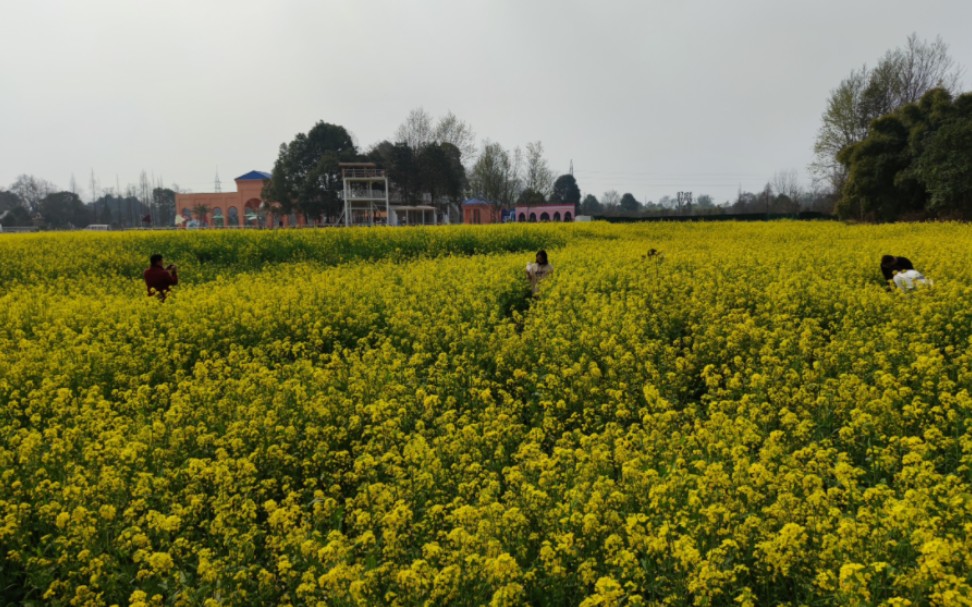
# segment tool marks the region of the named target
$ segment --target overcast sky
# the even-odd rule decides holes
[[[92,170],[100,188],[136,183],[141,172],[195,192],[212,191],[217,170],[224,190],[233,189],[232,179],[253,169],[271,171],[279,146],[322,120],[346,127],[362,150],[391,137],[412,108],[421,107],[437,118],[450,110],[474,129],[478,140],[491,139],[509,149],[539,140],[556,175],[566,172],[572,162],[581,191],[599,196],[609,189],[654,201],[682,190],[712,195],[717,203],[734,198],[738,189],[757,192],[779,171],[797,169],[805,183],[814,140],[829,92],[856,67],[871,65],[913,33],[929,41],[940,35],[965,73],[961,85],[968,91],[972,77],[972,1],[968,0],[622,0],[281,0],[277,1],[233,0],[1,0],[0,21],[0,187],[8,188],[19,174],[32,174],[68,190],[73,175],[83,199],[89,201]]]

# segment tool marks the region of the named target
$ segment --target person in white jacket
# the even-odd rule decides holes
[[[890,290],[892,282],[899,290],[906,292],[913,290],[920,286],[930,286],[932,283],[923,274],[916,270],[910,260],[902,256],[884,255],[881,260],[881,270]]]
[[[896,272],[892,279],[895,285],[903,292],[909,292],[920,286],[924,287],[931,285],[931,281],[918,271],[914,269],[910,269]]]
[[[553,273],[553,266],[549,263],[546,251],[541,249],[536,255],[535,262],[527,264],[525,271],[530,284],[533,295],[537,295],[540,281]]]

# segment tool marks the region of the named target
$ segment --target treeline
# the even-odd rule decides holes
[[[264,191],[264,199],[274,201],[280,213],[302,213],[309,219],[321,217],[329,221],[340,215],[342,209],[340,163],[369,161],[386,170],[392,201],[433,205],[444,215],[458,209],[458,204],[467,198],[476,198],[506,209],[516,206],[549,202],[575,204],[580,215],[620,217],[750,214],[832,213],[835,199],[831,193],[803,190],[795,170],[778,172],[760,193],[740,192],[735,200],[716,204],[710,195],[663,197],[656,202],[638,200],[630,193],[605,192],[600,199],[591,193],[583,197],[577,179],[569,172],[556,177],[544,157],[540,140],[511,150],[487,139],[477,151],[470,128],[450,114],[436,122],[422,110],[414,110],[391,139],[381,141],[363,153],[357,149],[349,132],[340,125],[321,122],[282,145],[270,179]]]
[[[273,205],[275,212],[303,214],[310,222],[319,218],[329,222],[340,215],[344,205],[340,193],[343,186],[339,165],[348,162],[372,162],[385,170],[389,183],[389,197],[397,203],[432,205],[442,217],[458,222],[460,202],[468,198],[479,198],[502,208],[510,208],[516,204],[552,202],[580,203],[580,190],[572,174],[564,174],[557,178],[544,157],[542,143],[538,141],[511,150],[487,139],[477,148],[471,127],[450,113],[436,120],[421,108],[412,111],[391,138],[380,141],[366,150],[359,150],[346,127],[321,121],[307,132],[297,134],[292,141],[281,144],[270,179],[262,196]]]
[[[47,229],[77,229],[93,224],[104,224],[116,228],[153,227],[173,225],[175,216],[175,199],[176,189],[161,186],[136,188],[131,185],[123,195],[108,190],[91,202],[83,202],[78,192],[60,190],[51,182],[29,175],[22,175],[7,189],[0,189],[0,226],[11,227]]]
[[[629,192],[619,196],[616,191],[606,192],[600,199],[590,194],[585,196],[579,207],[579,214],[609,218],[695,217],[700,216],[736,216],[749,215],[790,216],[801,213],[809,213],[819,215],[830,215],[834,209],[835,195],[822,191],[804,191],[795,179],[795,172],[777,173],[772,183],[767,183],[764,189],[757,193],[740,191],[734,201],[725,201],[716,205],[711,196],[703,194],[694,199],[689,193],[676,197],[664,196],[656,202],[649,201],[642,203]]]

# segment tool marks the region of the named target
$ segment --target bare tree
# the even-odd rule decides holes
[[[601,198],[600,201],[605,210],[616,210],[620,204],[621,196],[616,190],[611,190],[604,193]]]
[[[519,167],[521,154],[518,148],[512,155],[499,144],[486,140],[480,153],[470,173],[469,186],[472,195],[491,202],[500,207],[510,207],[513,203],[520,190]]]
[[[831,92],[814,147],[815,160],[809,167],[817,183],[826,182],[834,191],[838,191],[845,177],[843,168],[836,159],[839,152],[847,146],[863,140],[872,121],[907,104],[916,102],[928,91],[934,88],[945,88],[953,94],[957,92],[963,71],[948,54],[948,47],[939,36],[932,43],[921,40],[913,33],[904,47],[888,51],[873,70],[864,66],[854,71]]]
[[[18,176],[14,183],[10,186],[10,191],[18,195],[27,207],[31,214],[38,213],[40,202],[49,194],[57,190],[55,185],[41,178],[39,178],[29,175],[23,174]]]
[[[90,174],[90,178],[91,200],[92,202],[96,201],[98,197],[97,192],[97,182],[95,176],[94,170],[92,168]]]
[[[152,187],[148,176],[145,170],[140,172],[138,191],[139,192],[138,199],[145,208],[150,209],[149,216],[150,221],[154,222],[155,218],[155,213],[151,212],[153,200],[152,193]],[[145,223],[143,218],[141,223]]]
[[[822,117],[823,122],[817,136],[814,148],[815,159],[809,168],[818,185],[827,184],[835,191],[839,189],[845,177],[843,168],[837,160],[837,154],[846,146],[862,140],[867,133],[868,119],[861,111],[862,100],[868,79],[868,71],[866,67],[853,71],[831,92],[826,109]]]
[[[449,143],[455,146],[461,152],[463,161],[468,162],[475,157],[476,152],[475,135],[471,127],[465,122],[460,120],[450,111],[437,122],[434,131],[434,139],[439,143]]]
[[[399,126],[395,134],[395,138],[397,142],[403,142],[415,151],[434,140],[434,132],[432,118],[424,109],[420,107],[410,111],[408,116],[403,124]]]
[[[436,122],[429,113],[422,108],[417,108],[410,111],[408,117],[397,129],[395,135],[395,141],[404,143],[417,152],[425,146],[434,143],[448,143],[453,145],[461,152],[463,163],[469,162],[476,154],[475,134],[469,125],[455,116],[451,111]]]
[[[511,160],[510,169],[507,176],[506,185],[507,185],[504,200],[504,204],[508,207],[512,207],[515,201],[523,190],[523,183],[522,174],[524,161],[522,150],[517,146],[513,151]]]
[[[774,174],[771,182],[773,191],[778,195],[783,195],[796,202],[802,194],[798,172],[795,168],[783,171],[779,171]]]
[[[944,88],[954,95],[958,92],[963,69],[948,55],[948,45],[938,36],[931,44],[921,40],[913,32],[909,37],[905,48],[889,52],[884,61],[896,66],[894,72],[896,76],[891,87],[895,94],[894,100],[896,106],[917,102],[927,91],[936,88]]]
[[[533,190],[542,194],[545,198],[550,196],[553,187],[554,177],[552,172],[543,156],[543,146],[541,141],[526,144],[525,167],[523,182],[524,188]]]

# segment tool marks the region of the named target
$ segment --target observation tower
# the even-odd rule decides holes
[[[345,226],[370,226],[387,224],[390,212],[388,180],[384,169],[377,168],[376,163],[366,162],[348,162],[339,164],[343,182],[344,211],[342,215]]]

